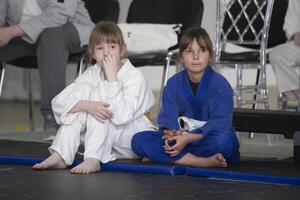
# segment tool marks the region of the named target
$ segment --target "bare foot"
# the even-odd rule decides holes
[[[227,163],[226,160],[221,153],[218,153],[210,157],[204,158],[203,157],[204,161],[204,167],[227,167]]]
[[[98,160],[94,158],[86,158],[82,163],[76,166],[70,170],[71,173],[78,174],[87,174],[95,172],[100,171],[100,164],[99,160]]]
[[[192,166],[197,167],[227,167],[227,163],[226,160],[221,153],[218,153],[212,156],[208,157],[198,157],[192,154],[188,153],[183,157],[175,162],[176,164],[180,164]]]
[[[40,163],[35,164],[32,168],[36,170],[53,169],[65,169],[67,166],[65,162],[61,156],[56,152],[53,152],[49,157]]]
[[[149,158],[145,157],[143,157],[142,160],[142,162],[151,162],[151,160]]]

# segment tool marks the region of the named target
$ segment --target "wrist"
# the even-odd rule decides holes
[[[89,112],[90,108],[89,110],[90,106],[90,101],[84,100],[80,100],[79,103],[79,107],[80,111],[84,111]]]
[[[117,80],[117,75],[115,74],[107,74],[106,77],[108,82],[118,81]]]
[[[21,28],[19,25],[14,25],[6,28],[9,28],[7,29],[9,33],[12,37],[12,38],[24,36],[25,34],[25,33]]]

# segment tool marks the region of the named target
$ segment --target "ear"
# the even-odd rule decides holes
[[[212,63],[213,61],[213,55],[211,55],[210,54],[209,63]]]
[[[179,55],[179,59],[180,63],[183,63],[184,61],[181,55]]]
[[[128,45],[124,44],[121,49],[121,59],[128,57],[127,56],[127,46]]]

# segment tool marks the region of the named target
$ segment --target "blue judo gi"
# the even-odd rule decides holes
[[[201,81],[198,86],[196,93],[194,94],[190,85],[187,71],[183,70],[169,79],[163,93],[162,102],[162,106],[158,118],[159,131],[146,131],[138,133],[133,137],[131,143],[133,151],[141,157],[146,157],[156,162],[168,164],[183,157],[188,152],[196,156],[203,157],[208,157],[218,153],[222,153],[228,164],[240,163],[239,144],[235,131],[232,127],[233,101],[233,92],[231,87],[227,80],[220,74],[216,72],[208,65],[205,71]],[[189,144],[177,155],[172,157],[164,151],[163,147],[164,143],[162,137],[164,129],[172,129],[179,130],[180,128],[177,120],[179,116],[184,116],[201,121],[208,121],[205,125],[190,131],[190,134],[203,134],[203,139]]]

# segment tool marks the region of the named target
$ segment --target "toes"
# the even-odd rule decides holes
[[[44,167],[43,163],[39,163],[35,164],[32,168],[37,170],[42,169],[44,169]]]

